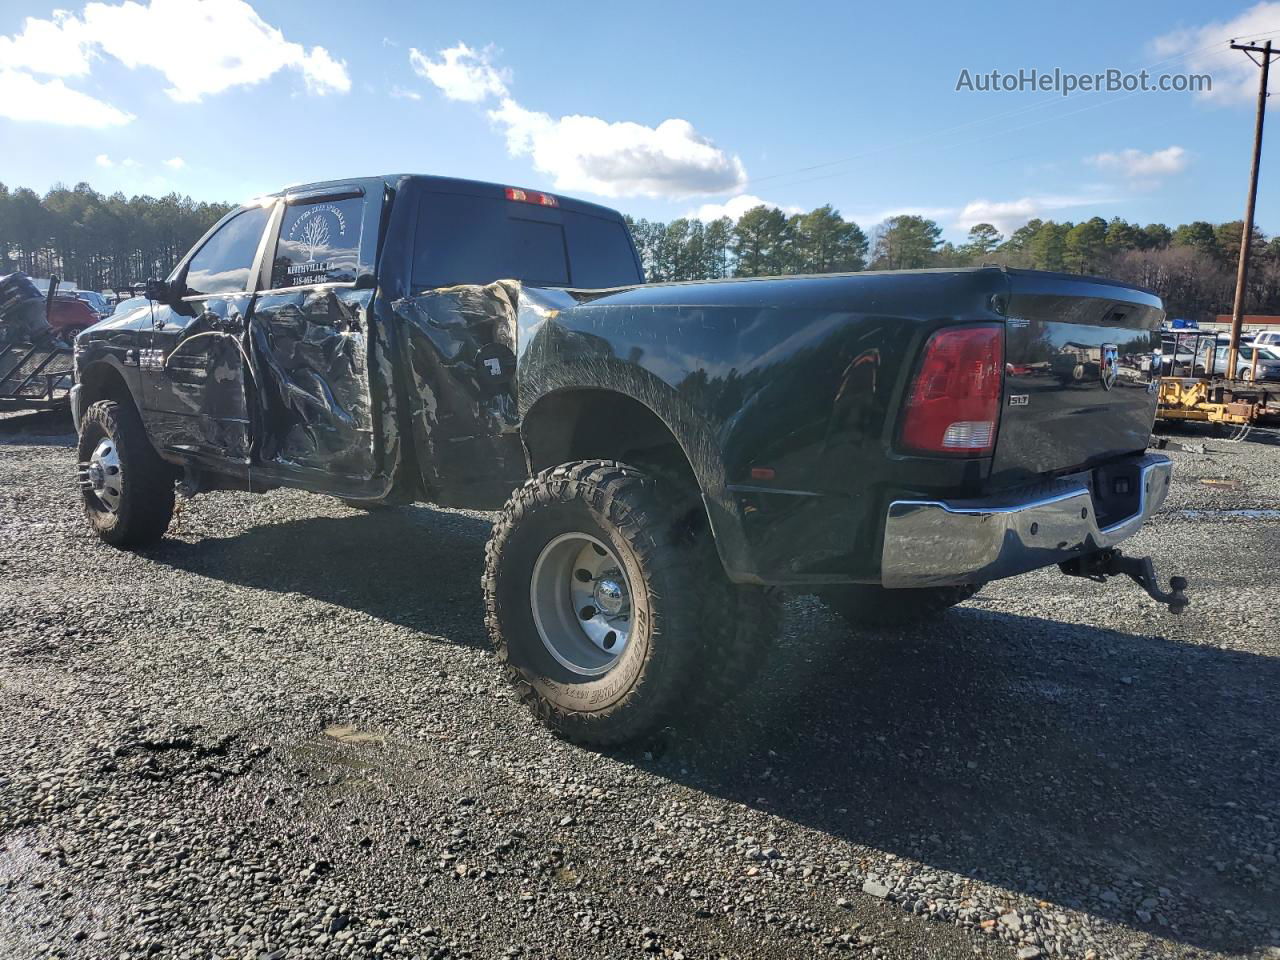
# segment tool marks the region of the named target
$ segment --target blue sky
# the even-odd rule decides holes
[[[1257,70],[1226,47],[1228,37],[1270,35],[1280,45],[1280,3],[1153,2],[1048,4],[718,3],[419,3],[253,0],[156,0],[59,3],[1,0],[0,5],[0,182],[37,188],[86,180],[99,190],[156,193],[176,190],[201,199],[239,200],[295,182],[391,171],[428,172],[490,180],[581,196],[651,219],[738,209],[757,198],[790,210],[829,202],[867,228],[895,212],[924,212],[958,239],[979,218],[1009,230],[1031,216],[1078,220],[1097,215],[1141,221],[1235,220],[1243,212]],[[1213,93],[957,93],[960,70],[1137,71],[1211,73]],[[1263,229],[1280,232],[1280,133],[1272,110],[1271,155],[1265,152],[1257,218]]]

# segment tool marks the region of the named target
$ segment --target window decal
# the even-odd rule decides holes
[[[355,281],[357,272],[363,198],[352,198],[347,200],[290,206],[285,213],[273,265],[272,288]]]

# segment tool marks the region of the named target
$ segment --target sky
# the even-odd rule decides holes
[[[1259,71],[1229,39],[1280,39],[1280,2],[1243,3],[1182,0],[1059,4],[814,2],[783,6],[758,2],[528,3],[251,0],[0,0],[0,183],[37,189],[86,181],[99,191],[157,195],[175,191],[203,200],[239,201],[295,183],[392,172],[420,172],[481,179],[588,199],[649,219],[737,214],[760,201],[793,212],[829,203],[868,230],[888,216],[912,212],[933,218],[954,241],[983,220],[1007,233],[1033,217],[1078,221],[1095,215],[1169,224],[1241,218],[1247,184]],[[1137,73],[1145,67],[1153,84],[1162,75],[1209,74],[1209,91],[981,90],[991,72]],[[1280,70],[1272,80],[1270,154],[1265,148],[1256,219],[1264,231],[1280,233]]]

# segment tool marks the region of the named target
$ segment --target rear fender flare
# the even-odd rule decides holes
[[[611,356],[578,356],[555,364],[538,364],[534,370],[520,370],[519,407],[526,458],[533,464],[523,425],[540,402],[550,396],[576,390],[604,390],[625,396],[647,408],[666,426],[686,458],[698,483],[722,563],[731,579],[741,582],[759,582],[749,551],[737,502],[728,489],[728,479],[715,427],[671,386],[646,369]]]

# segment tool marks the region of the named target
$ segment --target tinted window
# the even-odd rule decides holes
[[[576,216],[568,236],[569,252],[572,268],[574,285],[583,288],[599,288],[635,284],[642,281],[637,271],[626,225],[622,222],[587,216]]]
[[[273,262],[271,286],[276,288],[323,283],[354,282],[357,275],[361,237],[364,199],[360,196],[340,200],[291,205],[285,211]]]
[[[639,283],[640,277],[623,223],[563,210],[547,210],[507,200],[456,194],[426,194],[420,210],[414,258],[414,286],[435,287],[463,283],[489,283],[499,279],[517,279],[532,285],[602,287]]]
[[[190,262],[186,277],[186,296],[242,292],[251,288],[250,274],[256,252],[270,213],[270,208],[254,207],[238,214],[220,228],[201,248]]]

